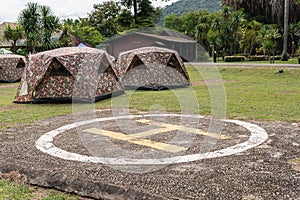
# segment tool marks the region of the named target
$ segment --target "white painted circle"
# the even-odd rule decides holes
[[[146,115],[128,115],[115,117],[111,117],[99,118],[85,121],[77,122],[72,124],[66,125],[46,133],[39,138],[36,143],[36,148],[43,152],[55,157],[67,160],[84,162],[99,163],[113,165],[163,165],[177,163],[181,163],[195,161],[204,159],[220,157],[232,155],[248,150],[261,144],[268,139],[268,135],[266,131],[262,128],[254,124],[237,120],[222,120],[225,122],[233,123],[242,126],[250,131],[251,134],[248,140],[242,143],[231,146],[223,149],[210,152],[195,154],[184,155],[165,158],[153,159],[144,159],[122,158],[101,157],[97,157],[82,155],[76,153],[72,153],[56,147],[53,143],[54,138],[58,135],[68,130],[81,126],[98,122],[120,119],[131,119],[144,117],[165,116],[185,117],[200,118],[204,117],[200,115],[190,115],[168,114],[148,114]]]

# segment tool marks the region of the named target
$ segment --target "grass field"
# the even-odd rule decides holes
[[[231,118],[247,120],[278,120],[290,122],[300,122],[300,112],[299,108],[300,98],[300,69],[284,69],[283,73],[278,73],[280,68],[219,68],[219,72],[224,80],[224,84],[227,97],[226,104],[227,108],[226,112],[227,118]],[[16,104],[12,103],[14,97],[19,83],[8,84],[0,83],[0,131],[6,128],[21,124],[24,125],[29,125],[35,121],[50,117],[72,113],[72,104]],[[115,98],[112,102],[130,97],[129,104],[130,108],[143,111],[147,111],[155,105],[159,105],[168,111],[175,112],[180,112],[180,106],[175,95],[170,91],[166,90],[164,91],[127,91],[125,96],[125,94]],[[43,190],[5,180],[0,178],[0,199],[79,199],[79,198],[63,194],[55,191]],[[207,85],[202,82],[202,78],[195,68],[191,67],[187,67],[192,83],[199,82],[192,87],[195,92],[200,105],[200,109],[193,112],[205,115],[211,115],[211,101]],[[110,108],[112,100],[108,99],[95,104],[96,109]],[[176,92],[184,94],[187,89],[177,89]]]
[[[300,69],[284,69],[284,73],[278,73],[279,68],[275,67],[273,68],[220,68],[219,71],[224,80],[224,84],[227,97],[227,110],[226,114],[228,118],[236,118],[262,120],[278,120],[291,122],[300,120],[299,102],[300,96]],[[65,114],[72,113],[72,104],[15,104],[12,102],[15,95],[18,83],[9,84],[5,83],[0,83],[0,130],[18,124],[23,124],[28,125],[37,120]],[[130,108],[143,111],[147,111],[154,105],[159,105],[168,111],[177,112],[181,109],[176,97],[172,91],[165,90],[163,91],[126,91],[127,95],[122,95],[112,102],[118,101],[118,99],[130,97],[129,104]],[[211,115],[211,101],[206,84],[200,84],[193,87],[200,105],[200,109],[194,112],[204,115]],[[194,67],[187,67],[191,78],[191,82],[196,82],[202,80],[201,76]],[[94,104],[96,109],[111,108],[111,98]],[[185,93],[187,89],[176,89],[176,94]]]

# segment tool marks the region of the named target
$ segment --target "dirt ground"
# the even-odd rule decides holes
[[[152,170],[134,173],[123,169],[139,166],[125,166],[118,168],[106,164],[87,162],[65,160],[42,152],[36,148],[36,141],[45,133],[74,122],[73,115],[65,115],[39,121],[29,127],[20,126],[3,130],[0,134],[0,173],[7,173],[17,171],[26,177],[28,183],[41,186],[53,188],[97,199],[250,199],[300,199],[300,179],[299,162],[293,162],[295,158],[300,158],[300,124],[275,121],[248,121],[265,129],[269,137],[264,143],[246,151],[236,154],[222,157],[206,159],[190,162],[161,166]],[[95,156],[104,147],[108,148],[102,140],[103,136],[85,134],[83,140],[81,133],[100,124],[88,124],[80,127],[80,129],[70,129],[55,137],[53,143],[56,147],[72,153],[89,156]],[[152,158],[161,158],[173,156],[188,155],[203,151],[206,141],[204,136],[196,135],[186,151],[173,153],[168,152],[159,154],[160,150],[154,150],[147,147],[116,139],[106,140],[126,152],[139,152],[139,155],[148,155]],[[214,141],[214,144],[210,151],[222,149],[246,141],[250,136],[250,131],[240,126],[226,122],[223,127],[222,135],[227,136],[227,139]],[[133,129],[129,126],[124,132],[113,120],[100,123],[102,129],[133,134],[158,128],[154,125],[139,124],[139,129]],[[150,141],[167,142],[173,139],[177,133],[170,131],[168,133],[152,135]],[[208,129],[210,118],[199,119],[198,128],[204,130]],[[98,118],[113,116],[110,110],[96,112]],[[161,119],[170,124],[179,124],[179,119],[175,117]],[[113,150],[105,152],[107,156],[127,156],[125,155],[117,155]],[[185,127],[192,127],[192,123],[186,123]],[[152,120],[145,117],[144,120]]]

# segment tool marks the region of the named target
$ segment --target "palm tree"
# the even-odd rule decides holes
[[[13,28],[9,25],[7,25],[4,31],[4,37],[6,40],[10,40],[14,41],[12,43],[12,47],[11,49],[13,53],[16,53],[17,52],[16,45],[18,40],[22,38],[23,38],[24,32],[21,26],[19,25],[18,25],[14,28]]]
[[[233,37],[235,40],[235,41],[232,45],[232,53],[236,53],[236,43],[238,42],[237,40],[237,36],[238,30],[241,24],[244,20],[244,13],[241,11],[236,11],[232,13],[232,16],[231,27],[233,31]]]
[[[211,29],[215,31],[217,30],[219,35],[221,34],[221,30],[223,25],[223,21],[220,15],[218,14],[217,14],[213,16],[211,28],[213,28]]]
[[[281,39],[281,34],[279,33],[279,29],[277,28],[272,27],[270,28],[266,27],[262,30],[264,31],[264,36],[262,44],[265,51],[269,53],[269,55],[272,54],[274,59],[275,51],[276,47],[277,49],[277,41],[280,37]],[[270,58],[271,60],[271,55]]]
[[[27,41],[27,47],[32,53],[36,52],[36,44],[38,44],[39,36],[38,32],[40,31],[38,30],[39,24],[39,18],[40,16],[39,11],[39,7],[37,3],[28,2],[27,6],[28,7],[21,11],[20,15],[18,20],[20,25],[23,27]]]
[[[236,2],[236,5],[237,9],[243,8],[245,12],[250,14],[253,16],[263,16],[265,21],[265,22],[283,24],[282,18],[283,20],[284,16],[284,0],[231,0],[222,0],[223,4],[232,7],[233,9]],[[300,17],[299,15],[300,1],[298,0],[289,0],[290,7],[290,11],[289,15],[290,19],[291,22],[295,22],[299,21]]]
[[[41,45],[44,50],[48,50],[54,47],[54,45],[52,41],[51,42],[51,37],[54,32],[58,30],[59,26],[59,18],[53,15],[50,7],[46,6],[40,6],[41,22],[42,37],[41,39],[42,45]]]
[[[229,7],[225,6],[223,6],[222,11],[222,15],[225,21],[227,21],[231,13]]]
[[[210,27],[211,22],[208,16],[210,15],[203,13],[203,15],[200,14],[198,19],[198,23],[195,28],[195,36],[194,36],[199,44],[203,46],[206,50],[207,49],[209,48],[208,39],[208,34]]]
[[[23,27],[27,41],[27,46],[30,52],[35,53],[37,48],[38,47],[42,47],[43,50],[47,50],[52,48],[53,46],[51,39],[52,34],[59,29],[59,18],[53,15],[50,7],[46,6],[41,6],[36,3],[28,3],[26,8],[23,10],[21,12],[18,20],[20,25]]]
[[[258,37],[262,27],[262,24],[254,20],[251,21],[246,24],[245,28],[244,26],[243,35],[242,39],[243,37],[242,43],[244,51],[244,53],[250,52],[248,53],[250,54],[254,52],[254,48],[258,43],[258,41],[259,37]]]

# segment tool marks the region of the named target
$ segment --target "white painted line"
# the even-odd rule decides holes
[[[205,153],[193,154],[180,156],[176,156],[167,158],[151,159],[144,159],[122,158],[101,157],[97,157],[82,155],[66,151],[55,146],[53,143],[54,138],[58,135],[64,132],[73,128],[93,123],[118,119],[129,119],[146,117],[159,116],[171,116],[182,117],[203,118],[203,116],[197,115],[190,115],[168,114],[149,114],[145,115],[128,115],[124,116],[112,117],[99,118],[91,120],[83,121],[63,126],[59,128],[49,132],[40,137],[36,143],[36,148],[43,152],[56,157],[67,160],[76,161],[86,162],[107,164],[112,165],[161,165],[177,163],[181,163],[195,161],[204,159],[220,157],[232,155],[246,151],[259,145],[266,141],[268,139],[268,135],[266,131],[262,128],[254,124],[237,120],[223,120],[224,122],[233,123],[244,127],[249,130],[251,134],[248,140],[242,143],[231,146],[223,149]]]

